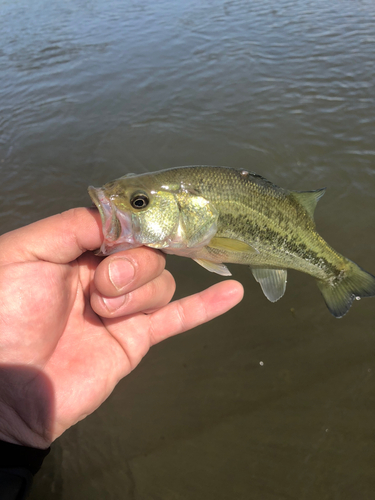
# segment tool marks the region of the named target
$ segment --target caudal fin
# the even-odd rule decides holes
[[[337,318],[343,317],[349,310],[354,300],[358,298],[375,296],[375,277],[362,269],[353,262],[349,261],[347,270],[342,278],[338,278],[334,283],[327,281],[317,280],[318,286],[325,300],[327,306],[331,313]]]

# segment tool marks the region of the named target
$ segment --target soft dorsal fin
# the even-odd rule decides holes
[[[311,219],[314,219],[314,212],[317,204],[321,197],[324,195],[326,188],[323,188],[318,190],[312,191],[292,192],[292,196],[304,207],[309,215],[310,215]]]
[[[213,237],[209,243],[209,248],[214,248],[220,250],[231,251],[251,253],[260,253],[256,249],[246,243],[242,241],[229,238],[221,237]]]
[[[287,280],[287,270],[283,269],[278,270],[274,269],[250,268],[255,279],[260,285],[264,294],[271,302],[275,302],[283,296],[285,292]]]

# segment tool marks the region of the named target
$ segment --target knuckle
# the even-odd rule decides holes
[[[186,327],[187,323],[187,320],[184,306],[178,301],[176,303],[176,313],[178,320],[179,325],[179,329],[182,331],[184,331],[188,328]]]

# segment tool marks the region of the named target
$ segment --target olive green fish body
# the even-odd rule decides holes
[[[154,173],[135,175],[131,174],[107,184],[100,190],[89,188],[90,194],[101,212],[105,239],[102,249],[103,254],[144,244],[174,254],[190,257],[208,270],[224,275],[231,275],[224,263],[248,264],[268,299],[272,301],[278,300],[285,292],[287,273],[286,269],[290,268],[310,274],[315,278],[330,310],[338,318],[347,312],[355,297],[375,296],[375,278],[335,251],[316,231],[313,215],[316,204],[324,193],[324,189],[308,192],[295,192],[279,188],[259,175],[243,170],[238,170],[226,167],[195,166],[174,168]]]

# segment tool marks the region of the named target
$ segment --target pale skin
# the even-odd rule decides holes
[[[165,268],[165,256],[160,252],[144,247],[120,252],[105,258],[95,256],[91,251],[100,247],[103,239],[99,214],[95,209],[77,208],[43,220],[6,234],[0,237],[0,439],[17,444],[45,449],[68,428],[94,411],[110,395],[117,383],[134,369],[152,346],[171,336],[187,331],[224,313],[236,305],[243,297],[242,285],[232,280],[224,281],[194,295],[171,302],[176,287],[173,277]]]

